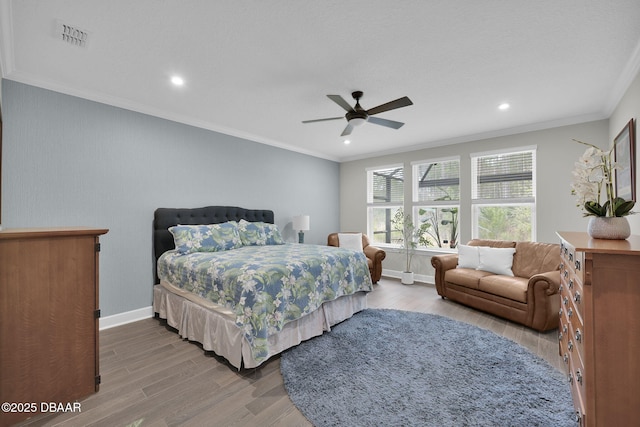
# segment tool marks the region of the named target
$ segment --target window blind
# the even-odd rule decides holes
[[[530,199],[534,197],[533,174],[533,151],[524,151],[520,152],[479,156],[473,158],[474,168],[474,179],[473,198],[477,200],[492,199]]]
[[[368,197],[369,203],[403,203],[404,197],[404,176],[402,167],[393,167],[393,168],[373,170],[369,172],[371,181]]]
[[[459,200],[460,196],[459,176],[460,174],[460,164],[459,160],[444,161],[418,164],[413,167],[415,171],[414,176],[417,181],[417,201]]]

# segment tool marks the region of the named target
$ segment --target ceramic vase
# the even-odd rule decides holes
[[[591,217],[588,224],[588,233],[590,237],[598,239],[621,240],[627,239],[631,235],[630,226],[626,217]]]

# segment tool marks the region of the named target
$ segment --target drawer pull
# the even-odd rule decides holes
[[[577,371],[576,369],[576,381],[582,385],[583,381],[583,377],[581,372],[579,368]]]
[[[572,261],[573,261],[574,255],[573,253],[569,253],[569,260]]]
[[[562,341],[563,337],[563,332],[559,331],[558,334],[558,340],[561,341]]]
[[[571,279],[570,281],[569,279],[568,285],[569,289],[573,289],[573,279]]]
[[[573,384],[573,377],[572,373],[569,373],[568,377],[568,381],[572,386]]]
[[[563,303],[566,307],[568,305],[569,301],[568,297],[565,296],[563,299]]]
[[[578,260],[576,260],[575,263],[575,269],[578,271],[582,270],[581,269],[581,262]]]
[[[569,351],[573,351],[574,345],[572,341],[570,339],[568,342],[568,349]]]
[[[581,300],[581,296],[579,292],[576,292],[573,298],[574,302],[579,303],[580,303]]]
[[[575,333],[575,338],[577,342],[582,342],[582,334],[580,330],[581,329],[577,329]]]
[[[569,274],[568,270],[564,270],[564,277],[567,278]]]
[[[579,424],[581,424],[582,417],[580,412],[578,411],[576,411],[574,415],[574,421]]]
[[[571,319],[573,314],[573,312],[571,308],[569,308],[567,312],[568,317]]]
[[[563,309],[561,308],[560,307],[559,313],[558,313],[561,318],[563,314]]]
[[[563,360],[565,364],[568,364],[569,358],[567,353],[565,353],[563,357]]]

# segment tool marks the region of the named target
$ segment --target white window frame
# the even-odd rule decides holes
[[[382,208],[391,209],[397,208],[404,209],[404,194],[406,186],[406,171],[403,163],[395,163],[397,164],[384,165],[366,168],[367,180],[367,234],[372,244],[381,247],[397,247],[397,245],[392,242],[375,242],[375,237],[373,226],[373,208],[378,209]],[[396,202],[376,202],[372,199],[373,193],[373,173],[377,171],[387,170],[390,169],[403,169],[403,193],[402,201]]]
[[[523,147],[516,147],[507,149],[473,153],[470,154],[471,166],[471,190],[471,220],[472,238],[478,238],[479,234],[478,207],[501,206],[529,206],[531,209],[531,241],[536,241],[537,232],[536,228],[537,184],[537,146],[525,146]],[[520,198],[477,199],[478,186],[477,177],[478,171],[476,158],[504,154],[515,154],[524,152],[532,152],[532,197]]]
[[[414,161],[411,162],[412,174],[412,213],[415,225],[419,227],[418,221],[420,208],[441,208],[454,207],[458,208],[458,229],[460,229],[461,220],[460,216],[461,212],[460,205],[460,200],[428,200],[422,201],[418,200],[419,192],[419,183],[418,170],[419,166],[426,164],[458,161],[460,170],[461,156],[449,156],[447,157],[437,158]],[[450,249],[448,247],[426,246],[420,244],[419,248],[430,250]],[[460,173],[458,176],[458,185],[461,186]],[[460,235],[458,230],[458,241],[459,241]]]

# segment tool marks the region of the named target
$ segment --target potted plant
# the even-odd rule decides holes
[[[570,192],[578,198],[578,205],[584,212],[584,216],[591,216],[588,227],[588,233],[592,238],[615,239],[627,239],[630,235],[630,227],[626,216],[635,213],[631,211],[635,204],[633,200],[627,201],[622,198],[615,196],[613,185],[613,173],[616,166],[612,159],[613,149],[605,151],[594,145],[573,139],[579,143],[589,147],[575,164],[573,172],[573,179]]]
[[[414,238],[416,233],[416,228],[410,214],[405,215],[402,209],[399,209],[396,213],[392,222],[395,230],[402,232],[401,246],[405,256],[405,270],[402,272],[401,283],[406,284],[414,284],[414,274],[411,270],[411,264],[414,252],[417,245]]]

